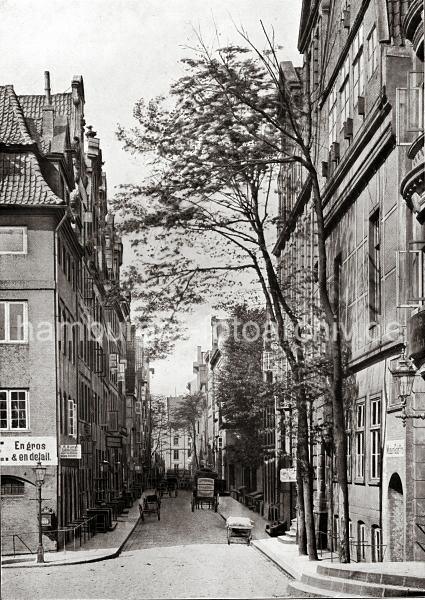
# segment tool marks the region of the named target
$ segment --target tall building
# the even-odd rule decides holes
[[[110,503],[121,496],[127,485],[128,429],[125,380],[130,299],[119,291],[122,244],[115,230],[113,216],[108,212],[106,178],[102,169],[103,159],[99,140],[90,126],[85,128],[84,110],[85,98],[82,76],[72,78],[70,93],[51,94],[49,75],[46,71],[44,95],[18,96],[12,85],[0,86],[0,424],[3,441],[1,462],[2,528],[5,552],[13,533],[19,533],[29,548],[36,544],[31,532],[37,531],[37,525],[33,466],[40,460],[47,468],[43,493],[42,510],[47,516],[45,547],[56,547],[57,536],[47,529],[63,529],[82,518],[88,509],[101,502]]]
[[[355,560],[423,560],[425,544],[424,521],[424,459],[425,427],[421,415],[424,408],[425,386],[419,372],[411,377],[412,389],[406,388],[412,368],[404,355],[409,355],[420,367],[424,360],[424,331],[422,318],[424,301],[423,152],[423,19],[419,3],[402,0],[376,0],[372,2],[316,1],[303,3],[298,48],[305,58],[302,80],[311,95],[314,134],[313,151],[324,209],[329,283],[334,287],[333,299],[338,302],[347,353],[347,378],[346,429],[349,489],[351,550]],[[341,501],[339,488],[332,475],[333,464],[332,445],[322,436],[313,440],[317,483],[316,495],[317,529],[328,533],[328,546],[341,528]],[[295,217],[298,224],[309,214],[308,204],[301,199],[305,185],[294,205],[280,213],[284,223]],[[277,254],[285,251],[284,226],[278,235]],[[294,215],[299,206],[304,207],[304,217]]]

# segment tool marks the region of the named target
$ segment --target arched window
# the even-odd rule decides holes
[[[383,558],[382,551],[382,531],[378,525],[373,525],[371,531],[372,553],[372,562],[382,562]]]
[[[358,562],[366,561],[366,547],[367,543],[366,530],[366,526],[363,521],[358,521],[358,553],[357,551],[358,558]]]
[[[23,496],[25,492],[25,483],[17,478],[9,476],[1,476],[1,496]]]

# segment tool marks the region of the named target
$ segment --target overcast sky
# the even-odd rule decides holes
[[[44,94],[44,70],[50,70],[52,93],[63,92],[69,89],[73,75],[83,74],[86,100],[86,122],[94,128],[101,140],[110,197],[114,194],[114,188],[121,183],[137,182],[141,172],[137,158],[123,152],[115,136],[116,124],[132,125],[132,108],[137,99],[166,93],[170,83],[182,73],[178,60],[187,54],[184,48],[194,43],[194,29],[200,29],[206,42],[214,43],[216,28],[220,34],[220,46],[230,42],[241,42],[235,27],[243,26],[257,46],[263,47],[264,40],[260,25],[260,18],[268,30],[274,29],[276,42],[283,46],[281,57],[298,65],[301,61],[296,48],[301,0],[0,0],[0,84],[13,84],[17,94]],[[156,371],[152,392],[170,394],[183,392],[187,382],[192,379],[192,364],[196,359],[196,346],[200,345],[206,350],[210,344],[210,312],[204,308],[195,312],[190,320],[191,338],[180,344],[174,356],[155,365]]]

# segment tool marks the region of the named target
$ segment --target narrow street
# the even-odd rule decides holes
[[[162,502],[160,522],[155,515],[147,515],[144,522],[139,521],[119,558],[102,562],[61,567],[3,570],[3,600],[19,599],[70,598],[122,598],[127,600],[145,598],[257,598],[286,597],[287,579],[284,574],[254,548],[238,542],[228,545],[223,519],[219,514],[207,509],[191,512],[189,491],[180,491],[177,498],[165,497]]]

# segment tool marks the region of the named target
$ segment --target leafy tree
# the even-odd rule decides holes
[[[266,402],[273,398],[273,387],[264,382],[262,367],[263,345],[266,321],[266,313],[264,309],[249,308],[245,305],[238,305],[233,310],[230,321],[232,327],[223,347],[223,364],[218,372],[215,390],[215,397],[221,408],[220,412],[226,429],[230,429],[237,434],[233,452],[235,458],[244,465],[257,466],[261,462],[262,450],[261,423]]]
[[[184,395],[182,399],[174,410],[171,416],[172,426],[175,429],[186,429],[192,438],[194,459],[196,468],[198,468],[199,464],[196,440],[197,438],[197,424],[202,415],[203,410],[205,403],[205,396],[203,392],[196,392],[196,393]]]
[[[272,255],[276,210],[274,206],[273,183],[280,165],[297,163],[307,170],[311,178],[318,233],[319,266],[318,273],[321,304],[327,321],[332,330],[337,318],[327,285],[325,241],[320,192],[312,151],[311,99],[308,89],[305,98],[294,95],[283,79],[273,49],[268,57],[253,49],[231,46],[221,49],[213,57],[202,42],[192,58],[183,60],[188,73],[171,86],[169,97],[137,102],[134,113],[138,126],[129,132],[119,128],[118,135],[127,150],[150,157],[151,176],[142,184],[123,187],[114,204],[122,219],[122,231],[131,235],[138,262],[127,272],[127,281],[134,297],[141,302],[143,320],[148,323],[160,317],[164,325],[156,347],[160,354],[164,336],[166,351],[170,350],[179,332],[179,315],[196,305],[211,299],[215,292],[234,301],[248,274],[252,273],[251,287],[255,295],[262,293],[270,317],[276,326],[277,339],[289,365],[294,383],[298,416],[297,459],[301,552],[308,551],[310,558],[317,558],[314,528],[312,471],[309,459],[308,391],[305,350],[299,332],[303,317],[297,306],[292,305],[280,281]],[[338,338],[331,348],[333,360],[333,410],[335,431],[341,433],[341,409],[342,365]],[[345,436],[337,438],[337,464],[343,492],[348,489],[341,476],[345,455]]]

